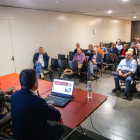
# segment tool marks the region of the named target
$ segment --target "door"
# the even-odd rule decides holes
[[[11,36],[9,22],[8,20],[0,20],[0,76],[1,76],[12,73],[16,72],[15,69],[14,60],[13,62],[12,57],[14,58],[13,50],[12,47]]]

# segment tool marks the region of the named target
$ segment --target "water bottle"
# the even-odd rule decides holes
[[[92,92],[91,85],[92,85],[90,80],[89,82],[88,80],[87,85],[87,97],[88,99],[92,99]]]

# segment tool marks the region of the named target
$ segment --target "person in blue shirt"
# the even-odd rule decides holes
[[[116,43],[113,43],[112,46],[112,48],[110,48],[109,53],[110,60],[115,63],[115,68],[117,68],[117,58],[119,53],[117,48],[116,47]]]
[[[61,115],[59,111],[54,106],[50,104],[47,104],[45,99],[41,98],[39,95],[37,96],[35,91],[39,88],[37,72],[35,70],[31,69],[24,69],[20,74],[19,78],[21,86],[20,90],[13,93],[12,92],[11,99],[11,116],[13,132],[13,139],[22,140],[59,140],[63,134],[64,130],[62,126],[60,125],[51,125],[47,122],[49,121],[58,121],[61,119]]]
[[[91,53],[92,53],[93,45],[91,44],[89,44],[87,52],[86,51],[85,55],[88,59]]]
[[[126,59],[121,60],[121,61],[117,69],[117,73],[114,74],[115,87],[116,88],[112,90],[112,92],[116,92],[116,91],[121,89],[119,84],[119,80],[123,80],[123,78],[126,82],[126,86],[123,98],[126,99],[128,98],[129,89],[131,84],[132,76],[134,74],[135,74],[137,66],[137,64],[136,60],[132,59],[132,53],[128,51],[127,53],[126,51],[125,58]]]
[[[39,53],[36,53],[34,56],[33,61],[34,65],[34,69],[36,69],[38,76],[38,77],[42,76],[41,77],[43,80],[44,76],[42,72],[43,67],[44,68],[47,68],[48,66],[48,61],[50,58],[46,52],[45,54],[43,47],[39,47]]]

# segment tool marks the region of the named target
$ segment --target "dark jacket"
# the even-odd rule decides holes
[[[90,56],[90,52],[91,54],[92,52],[92,51],[91,49],[89,54],[88,52],[89,50],[85,53],[85,56]]]
[[[118,57],[119,52],[117,48],[112,49],[114,48],[110,48],[109,53],[116,54]]]
[[[121,49],[120,54],[121,56],[124,49]],[[129,49],[126,49],[126,53],[128,50]]]
[[[43,54],[44,65],[46,66],[43,66],[47,68],[48,66],[48,61],[50,58],[46,52],[45,54]],[[33,60],[34,66],[34,70],[35,68],[35,64],[37,60],[38,62],[39,54],[40,53],[35,53]]]
[[[74,51],[74,54],[77,53],[77,47]],[[82,52],[82,49],[81,50]]]
[[[30,91],[25,89],[21,89],[21,90],[14,92],[11,96],[11,114],[13,133],[13,138],[20,140],[51,140],[51,127],[47,120],[53,121],[57,121],[60,120],[61,116],[59,111],[51,107],[47,104],[45,100],[38,96],[34,95],[34,93]]]
[[[102,54],[97,52],[96,60],[97,66],[100,70],[102,68],[103,60]],[[89,60],[87,61],[91,61],[93,56],[93,53],[91,53],[89,57]]]

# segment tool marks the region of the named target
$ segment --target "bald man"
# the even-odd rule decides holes
[[[100,45],[96,45],[97,51],[97,52],[101,53],[103,58],[104,58],[104,54],[103,50],[100,49]]]
[[[121,89],[119,84],[119,80],[125,80],[126,82],[126,86],[123,98],[126,99],[128,98],[129,90],[131,83],[132,78],[132,74],[135,74],[137,66],[137,64],[136,60],[132,59],[132,54],[129,50],[127,53],[126,51],[125,58],[126,59],[121,60],[121,61],[117,69],[117,73],[114,74],[115,87],[116,88],[112,90],[112,92],[116,92],[116,91]]]

